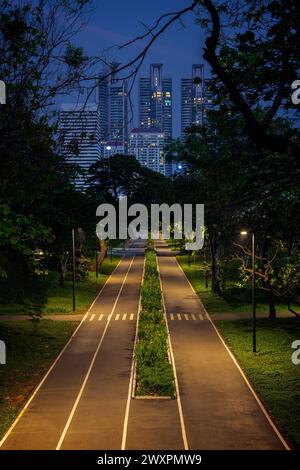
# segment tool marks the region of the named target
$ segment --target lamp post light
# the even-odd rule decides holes
[[[251,233],[252,237],[252,312],[253,334],[253,342],[252,340],[253,348],[253,352],[256,352],[256,308],[255,287],[255,236],[254,232]],[[244,230],[239,233],[244,236],[245,236],[249,235],[247,231]]]

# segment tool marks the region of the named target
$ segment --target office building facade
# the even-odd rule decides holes
[[[61,154],[65,156],[70,163],[80,166],[85,173],[76,179],[76,186],[85,186],[89,167],[97,161],[100,157],[100,148],[99,144],[100,138],[100,127],[98,106],[95,102],[94,104],[62,104],[60,112],[60,122],[59,126],[61,139]]]
[[[100,133],[101,141],[114,142],[123,146],[125,153],[128,145],[128,93],[126,80],[119,79],[114,71],[119,67],[120,63],[112,63],[109,68],[105,69],[99,78],[98,91],[99,116],[100,124]],[[109,77],[106,76],[110,73]]]
[[[166,165],[163,152],[165,144],[165,135],[160,129],[152,128],[135,128],[130,132],[129,139],[129,153],[137,158],[140,164],[152,170],[160,173],[168,177],[168,165]]]
[[[148,128],[154,128],[164,132],[165,140],[167,141],[172,138],[172,78],[163,78],[163,68],[162,64],[150,64],[150,77],[141,77],[139,80],[139,127],[143,129]]]
[[[203,125],[204,115],[204,97],[205,91],[204,72],[204,68],[203,64],[194,64],[192,67],[192,74],[190,78],[183,78],[181,81],[181,138],[184,142],[186,138],[186,129],[194,125]]]

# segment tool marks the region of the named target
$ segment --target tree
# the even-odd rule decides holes
[[[243,117],[247,134],[259,148],[278,153],[284,156],[289,155],[296,159],[300,153],[298,126],[294,126],[293,132],[274,132],[272,125],[276,116],[288,111],[297,111],[291,101],[291,84],[297,77],[300,56],[299,43],[300,34],[299,23],[298,0],[247,0],[243,1],[203,0],[190,0],[189,4],[180,10],[164,14],[156,20],[152,26],[146,26],[146,32],[120,46],[120,49],[142,40],[149,40],[141,51],[133,60],[117,69],[116,74],[127,68],[133,69],[131,76],[135,77],[153,43],[173,24],[182,20],[187,13],[194,12],[196,19],[200,26],[206,29],[207,36],[203,53],[203,57],[211,67],[213,73],[223,88],[225,98],[229,98],[235,111]],[[295,166],[293,181],[299,181],[299,167]],[[256,112],[259,107],[263,109],[262,115]]]
[[[40,272],[35,250],[39,247],[52,243],[55,237],[48,214],[55,206],[51,207],[52,197],[58,185],[63,189],[70,186],[71,169],[57,153],[54,137],[55,127],[50,119],[49,107],[52,103],[56,94],[66,92],[68,87],[77,84],[87,62],[84,56],[70,44],[72,37],[78,30],[82,22],[82,15],[89,1],[79,0],[71,2],[67,0],[14,2],[9,0],[0,0],[0,77],[5,81],[7,89],[7,104],[0,107],[0,141],[1,167],[0,192],[1,206],[0,245],[1,276],[0,287],[2,297],[17,296],[22,300],[29,292],[34,290],[34,282]]]

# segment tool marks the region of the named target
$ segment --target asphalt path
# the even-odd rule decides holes
[[[214,450],[219,449],[227,450],[284,449],[284,444],[256,399],[236,364],[218,335],[205,310],[180,267],[175,257],[164,241],[160,240],[156,243],[165,307],[176,368],[188,447],[190,449]]]

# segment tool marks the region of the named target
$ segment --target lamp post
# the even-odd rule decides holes
[[[75,230],[73,227],[72,232],[72,262],[73,268],[72,285],[73,303],[73,311],[77,310],[76,309],[75,294],[75,279],[76,271],[75,248]]]
[[[253,232],[251,233],[252,237],[252,317],[253,329],[252,327],[253,334],[253,338],[252,342],[253,346],[253,352],[256,352],[256,308],[255,287],[255,233]],[[240,232],[240,234],[245,236],[249,233],[244,230]]]
[[[95,255],[95,264],[96,278],[98,278],[98,274],[99,270],[98,265],[98,249],[96,246]]]

